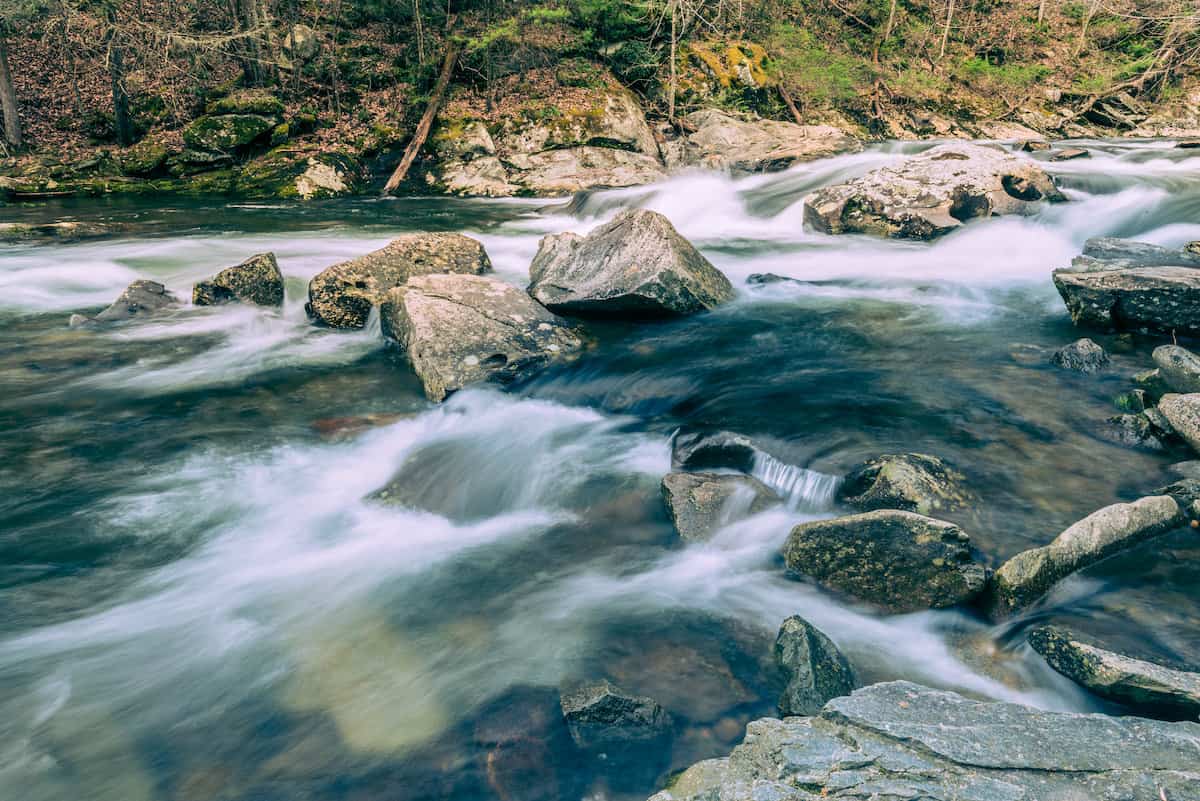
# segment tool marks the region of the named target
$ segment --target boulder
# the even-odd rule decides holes
[[[927,240],[949,233],[971,219],[997,215],[1034,213],[1041,202],[1066,200],[1053,181],[1034,161],[990,146],[958,143],[941,145],[897,164],[880,168],[848,182],[819,189],[804,201],[805,222],[819,231],[834,234],[859,232],[888,237]]]
[[[1071,633],[1055,626],[1041,626],[1030,631],[1028,637],[1029,644],[1058,672],[1098,695],[1131,707],[1140,714],[1171,719],[1196,719],[1200,714],[1200,673],[1175,669],[1110,651],[1082,641]]]
[[[1118,445],[1155,451],[1163,450],[1165,446],[1161,433],[1151,421],[1150,417],[1144,411],[1140,413],[1130,413],[1117,415],[1107,418],[1099,433],[1105,439]]]
[[[1111,329],[1193,333],[1200,332],[1200,269],[1200,258],[1181,250],[1174,250],[1153,245],[1110,238],[1089,239],[1081,255],[1073,260],[1071,267],[1054,271],[1053,280],[1075,324]]]
[[[168,149],[163,143],[145,140],[134,145],[123,152],[119,158],[122,170],[127,174],[138,176],[147,176],[158,172],[164,165],[169,155]]]
[[[565,321],[541,307],[520,291],[495,277],[458,274],[433,274],[415,277],[388,293],[381,308],[383,334],[402,345],[430,400],[438,402],[451,393],[471,383],[488,380],[506,383],[525,377],[553,362],[574,357],[584,346],[583,334]]]
[[[949,511],[965,507],[970,497],[961,485],[963,477],[939,458],[923,454],[888,454],[865,462],[850,471],[838,491],[838,500],[859,510],[896,509],[928,515],[938,511]]]
[[[585,237],[570,233],[543,237],[531,266],[529,292],[538,302],[559,313],[585,315],[650,316],[686,315],[710,309],[735,297],[729,280],[675,230],[668,219],[656,212],[636,209],[623,212]]]
[[[491,270],[491,264],[482,244],[476,240],[459,234],[433,233],[415,233],[400,236],[384,247],[356,259],[331,266],[314,277],[309,284],[309,300],[306,308],[310,316],[319,323],[333,328],[361,328],[365,326],[371,308],[379,304],[388,291],[402,284],[413,276],[435,273],[482,274]]]
[[[278,117],[284,113],[284,105],[280,100],[267,92],[259,90],[247,90],[232,93],[211,102],[205,108],[206,114],[218,116],[233,115],[257,115],[271,117]]]
[[[1157,407],[1158,412],[1165,418],[1171,429],[1181,437],[1194,450],[1200,453],[1200,393],[1190,393],[1188,394],[1170,394],[1163,396]]]
[[[774,654],[776,662],[787,678],[787,685],[779,701],[779,711],[783,716],[816,715],[823,705],[832,698],[850,694],[855,688],[855,676],[849,663],[834,643],[822,632],[799,616],[793,615],[785,620],[781,626],[774,647]]]
[[[956,525],[910,512],[894,510],[881,510],[801,524],[792,529],[782,551],[788,570],[856,599],[896,613],[951,606],[967,601],[982,591],[988,574],[969,544],[969,537]]]
[[[1018,144],[1017,149],[1023,152],[1034,152],[1049,151],[1052,147],[1049,142],[1042,140],[1027,140]]]
[[[994,619],[1003,619],[1037,601],[1061,579],[1118,552],[1175,529],[1186,521],[1183,512],[1173,498],[1164,495],[1144,497],[1132,503],[1121,503],[1102,508],[1069,527],[1048,545],[1024,551],[1007,560],[995,573],[990,584],[987,603]]]
[[[785,169],[793,164],[861,150],[861,144],[846,132],[830,126],[797,124],[772,120],[742,119],[715,109],[702,109],[682,117],[682,125],[689,133],[666,144],[663,149],[667,168],[677,170],[695,167],[739,173],[762,172]]]
[[[286,69],[293,69],[296,63],[302,64],[309,61],[315,57],[319,51],[320,45],[317,31],[305,24],[294,24],[281,43],[280,64]]]
[[[274,119],[254,114],[227,114],[200,116],[183,130],[183,138],[188,147],[200,151],[223,153],[241,150],[261,139],[265,139],[278,122]]]
[[[1050,160],[1057,162],[1072,160],[1083,158],[1090,158],[1090,152],[1085,149],[1079,148],[1064,148],[1054,152]]]
[[[662,493],[669,515],[678,534],[686,542],[697,542],[706,540],[723,525],[748,515],[756,514],[781,502],[778,496],[761,482],[749,476],[717,473],[671,473],[662,480]]]
[[[1187,349],[1174,345],[1162,345],[1153,351],[1152,357],[1163,380],[1172,391],[1179,393],[1193,393],[1200,392],[1200,358]]]
[[[737,433],[725,431],[702,431],[679,431],[672,437],[672,470],[707,470],[724,468],[746,473],[753,471],[759,451],[751,440]]]
[[[150,280],[140,279],[129,285],[113,303],[92,318],[87,318],[80,315],[72,315],[71,322],[72,327],[93,322],[118,322],[141,317],[149,316],[179,304],[179,300],[160,283]]]
[[[216,305],[231,301],[237,301],[263,306],[282,306],[284,298],[284,281],[273,253],[269,252],[255,255],[238,265],[221,270],[211,279],[199,282],[193,287],[193,304],[199,306]]]
[[[356,193],[362,186],[361,176],[362,166],[354,156],[344,151],[322,151],[307,147],[280,146],[245,163],[238,172],[233,189],[236,194],[246,198],[311,200],[343,196]]]
[[[815,801],[831,798],[942,801],[1013,801],[1167,799],[1177,801],[1196,800],[1200,777],[1196,754],[1200,746],[1200,724],[1044,711],[1007,703],[973,700],[954,693],[900,681],[873,685],[830,701],[818,716],[785,720],[766,718],[749,723],[744,741],[729,757],[701,762],[685,771],[651,801],[698,801],[756,799]]]
[[[1089,338],[1082,338],[1055,351],[1051,358],[1051,363],[1063,368],[1087,374],[1095,373],[1104,369],[1110,362],[1109,356],[1102,347]]]
[[[584,685],[563,694],[561,698],[562,712],[573,740],[579,748],[593,752],[626,751],[660,744],[671,736],[671,718],[663,708],[652,698],[627,694],[607,681],[599,681]]]

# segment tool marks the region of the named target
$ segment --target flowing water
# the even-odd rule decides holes
[[[782,618],[801,613],[843,647],[864,682],[901,678],[1051,709],[1112,711],[1047,669],[1022,641],[1025,626],[1056,619],[1157,659],[1200,663],[1200,538],[1186,529],[1067,580],[1032,614],[997,628],[962,610],[884,617],[784,575],[777,551],[794,523],[834,515],[837,478],[860,459],[898,450],[939,454],[964,472],[977,502],[954,518],[993,564],[1048,539],[1095,508],[1136,497],[1173,480],[1166,467],[1188,454],[1139,452],[1108,443],[1097,432],[1160,339],[1095,336],[1113,354],[1113,370],[1094,378],[1051,368],[1048,354],[1077,337],[1049,279],[1093,235],[1115,235],[1175,246],[1200,238],[1200,158],[1167,142],[1091,142],[1092,159],[1049,165],[1072,200],[1028,218],[980,221],[930,246],[804,232],[801,199],[812,190],[929,146],[896,144],[756,178],[686,175],[656,186],[594,194],[568,203],[412,199],[291,205],[81,201],[0,208],[10,220],[95,219],[129,224],[129,236],[100,242],[0,249],[0,798],[28,801],[200,799],[643,799],[673,770],[731,749],[749,719],[773,713],[781,683],[769,653]],[[632,205],[663,211],[736,284],[738,300],[712,313],[672,322],[594,325],[597,348],[516,388],[471,388],[434,407],[376,326],[352,334],[310,327],[303,310],[307,280],[326,266],[380,246],[404,230],[460,230],[484,241],[500,277],[522,286],[540,235],[566,230],[584,232]],[[659,500],[672,433],[685,425],[741,431],[766,446],[755,472],[788,498],[784,506],[726,526],[710,543],[680,545]],[[193,282],[265,249],[274,251],[288,282],[283,312],[236,306],[181,310],[143,322],[94,331],[67,329],[68,315],[105,306],[135,277],[153,278],[186,297]],[[673,716],[674,744],[618,765],[574,752],[556,710],[558,688],[600,677],[659,700]],[[753,273],[776,273],[799,282],[747,283]]]

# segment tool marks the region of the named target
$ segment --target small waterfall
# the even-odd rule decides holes
[[[827,511],[832,508],[836,492],[842,480],[840,477],[792,465],[781,461],[765,453],[760,452],[756,454],[752,475],[782,496],[789,509],[811,512]]]

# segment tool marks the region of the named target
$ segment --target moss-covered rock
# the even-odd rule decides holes
[[[268,252],[253,256],[244,262],[220,271],[211,279],[196,283],[193,288],[193,304],[200,306],[215,305],[235,301],[263,306],[282,306],[284,298],[284,280],[273,253]]]
[[[353,156],[343,152],[324,152],[284,147],[279,147],[245,163],[238,175],[234,189],[237,194],[248,198],[315,199],[353,194],[361,188],[361,166]]]
[[[183,177],[231,166],[233,161],[230,155],[223,153],[215,153],[188,149],[169,157],[166,161],[166,169],[172,176]]]
[[[214,152],[229,152],[245,148],[263,137],[275,127],[276,123],[273,119],[255,114],[229,114],[220,116],[206,115],[194,120],[183,132],[183,139],[189,147],[196,150]]]
[[[284,106],[279,99],[261,91],[246,91],[231,94],[211,102],[205,108],[206,114],[217,116],[222,115],[248,115],[275,116],[283,114]]]
[[[150,141],[143,141],[129,148],[121,155],[119,160],[122,170],[127,174],[135,176],[147,176],[159,171],[163,166],[169,155],[169,149],[161,143]]]

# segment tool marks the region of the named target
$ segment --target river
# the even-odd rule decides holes
[[[656,186],[591,194],[572,203],[441,199],[345,200],[299,205],[180,200],[66,201],[0,208],[0,217],[19,221],[98,220],[129,225],[122,238],[48,246],[0,246],[0,798],[45,801],[420,799],[644,799],[673,771],[735,746],[748,720],[772,713],[782,683],[769,658],[775,632],[786,615],[802,614],[842,646],[864,683],[899,678],[1049,709],[1113,711],[1048,669],[1023,641],[1032,622],[1063,621],[1135,653],[1200,664],[1200,537],[1180,531],[1069,579],[1032,613],[999,627],[959,609],[883,617],[784,576],[778,550],[794,523],[834,515],[837,478],[862,459],[889,452],[932,452],[958,467],[978,501],[954,516],[993,565],[1107,504],[1136,498],[1173,480],[1166,466],[1189,456],[1123,449],[1097,433],[1161,338],[1093,335],[1112,354],[1113,369],[1091,377],[1052,368],[1048,354],[1078,337],[1049,278],[1093,236],[1112,234],[1175,247],[1200,238],[1200,158],[1167,142],[1084,142],[1092,158],[1048,165],[1071,200],[1029,217],[978,221],[931,245],[804,232],[801,201],[808,192],[930,146],[894,143],[764,176],[685,175]],[[311,327],[302,309],[310,277],[408,230],[462,231],[483,241],[499,276],[523,287],[540,236],[566,230],[585,232],[632,205],[661,211],[735,283],[739,299],[711,313],[677,321],[595,324],[596,349],[514,388],[468,388],[435,407],[374,324],[353,334]],[[758,475],[787,496],[787,505],[726,527],[710,542],[681,547],[662,508],[659,483],[670,468],[671,433],[698,425],[750,434],[779,458],[758,464]],[[675,720],[673,746],[617,768],[572,752],[556,711],[556,688],[601,677],[659,701]],[[186,298],[194,281],[269,249],[288,280],[283,312],[244,306],[186,308],[148,321],[96,331],[67,329],[69,314],[108,305],[134,278],[153,278]],[[776,273],[803,283],[747,284],[753,273]],[[398,475],[402,499],[378,495]]]

